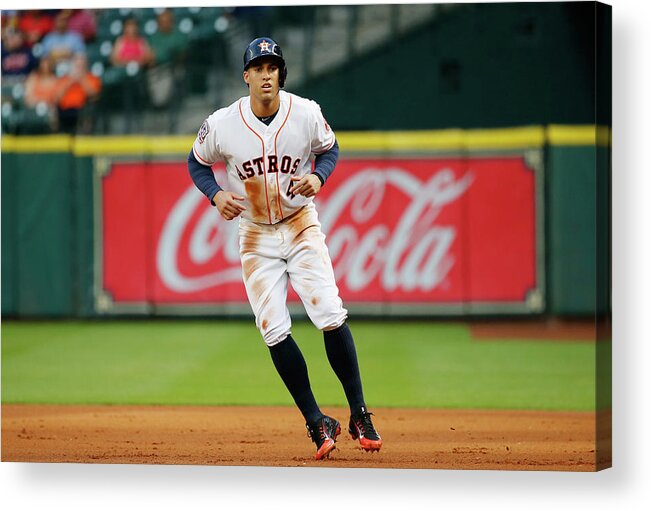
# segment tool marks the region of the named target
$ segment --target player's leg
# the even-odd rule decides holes
[[[311,389],[307,367],[303,356],[298,346],[292,336],[289,334],[283,339],[269,347],[270,354],[275,367],[277,371],[293,398],[296,404],[304,417],[307,424],[315,423],[321,419],[323,415],[316,402]]]
[[[336,438],[341,432],[340,422],[323,414],[317,405],[310,386],[307,367],[303,355],[290,333],[285,339],[269,347],[271,357],[278,372],[305,419],[308,434],[316,446],[315,459],[319,460],[328,456],[335,447]]]
[[[291,335],[291,320],[286,304],[288,279],[286,262],[278,256],[280,240],[274,231],[244,222],[240,222],[240,254],[242,262],[243,276],[247,294],[256,318],[256,324],[269,349],[271,358],[278,373],[305,419],[310,435],[317,445],[316,460],[326,456],[334,447],[336,436],[341,432],[339,423],[323,414],[317,404],[311,389],[306,363],[300,349]]]
[[[291,319],[286,304],[288,280],[285,261],[278,256],[280,240],[272,229],[264,228],[243,220],[240,224],[240,255],[242,264],[243,278],[248,298],[255,316],[256,325],[269,349],[272,360],[278,372],[307,422],[313,422],[321,418],[322,414],[313,396],[304,359],[291,334]]]
[[[292,240],[290,253],[287,259],[288,271],[293,287],[301,299],[308,315],[315,326],[324,332],[324,338],[327,355],[331,365],[342,384],[352,413],[356,413],[365,406],[354,341],[346,322],[347,313],[340,298],[331,262],[323,234],[314,211],[307,211],[313,217],[311,222],[305,222],[310,226],[297,233]]]
[[[321,330],[330,330],[341,326],[346,320],[347,312],[340,297],[324,236],[314,206],[309,204],[298,214],[302,215],[288,225],[285,235],[286,247],[285,258],[287,262],[288,273],[293,287],[301,299],[308,315],[315,326]]]
[[[354,340],[348,325],[344,322],[341,326],[331,330],[324,330],[323,334],[326,352],[329,362],[335,373],[341,382],[352,414],[360,413],[365,407],[361,380],[358,362]]]
[[[255,322],[266,344],[271,347],[286,337],[291,332],[291,319],[286,306],[287,284],[286,262],[279,257],[279,250],[280,240],[272,230],[242,219],[239,227],[240,257],[242,265],[242,275],[248,298],[255,316]]]
[[[362,448],[368,451],[378,451],[382,445],[382,440],[374,426],[364,400],[361,380],[354,339],[346,322],[341,326],[331,330],[324,330],[323,334],[327,356],[332,368],[342,384],[350,407],[351,414],[349,424],[349,432],[353,439],[358,439]]]
[[[382,440],[374,428],[364,400],[358,362],[353,337],[345,321],[347,313],[340,298],[331,262],[325,242],[325,237],[320,228],[315,210],[307,212],[315,217],[311,222],[304,222],[310,226],[297,233],[291,240],[291,250],[287,259],[290,278],[294,288],[301,299],[310,318],[317,328],[323,331],[326,351],[330,363],[344,389],[351,411],[349,431],[354,438],[359,438],[362,447],[368,450],[379,450],[382,444]]]

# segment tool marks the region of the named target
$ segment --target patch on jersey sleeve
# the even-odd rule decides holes
[[[326,133],[330,131],[330,127],[326,120],[324,119],[326,118],[323,118],[325,126]]]
[[[198,132],[197,136],[200,144],[203,144],[208,134],[210,129],[209,124],[207,120],[205,120],[201,126]]]

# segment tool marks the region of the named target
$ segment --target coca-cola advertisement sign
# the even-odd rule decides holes
[[[402,306],[405,313],[417,305],[430,307],[459,306],[464,311],[482,304],[501,310],[499,305],[522,306],[529,311],[540,307],[536,197],[536,174],[521,156],[462,158],[370,159],[343,159],[315,200],[342,298],[351,311],[356,305],[379,309],[388,305]],[[105,311],[113,306],[147,304],[151,310],[173,306],[188,309],[199,305],[204,313],[211,304],[248,307],[239,257],[238,220],[225,221],[193,185],[184,162],[114,163],[100,181],[101,197],[101,291]],[[214,167],[217,182],[227,184],[224,168]],[[299,302],[297,295],[290,291],[289,302]]]

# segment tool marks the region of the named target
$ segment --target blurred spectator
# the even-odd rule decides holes
[[[41,10],[24,11],[20,17],[18,28],[25,34],[27,45],[30,47],[41,40],[42,38],[54,28],[54,24],[53,17],[47,13]]]
[[[87,57],[83,54],[76,54],[73,58],[70,73],[58,79],[56,98],[60,130],[69,133],[77,132],[78,123],[82,109],[89,103],[98,98],[102,85],[100,79],[88,71],[87,64]],[[81,126],[81,131],[90,132],[90,126]]]
[[[125,66],[131,62],[135,62],[144,68],[154,61],[154,55],[146,39],[140,35],[137,20],[134,18],[129,18],[124,21],[123,35],[117,38],[113,47],[113,51],[111,57],[112,64],[116,66]]]
[[[97,33],[97,25],[94,10],[82,9],[73,9],[67,11],[70,15],[68,27],[70,31],[80,34],[86,43],[94,41]]]
[[[54,65],[53,60],[49,57],[42,57],[37,68],[30,73],[25,83],[25,94],[24,98],[26,106],[36,109],[37,112],[41,111],[47,115],[51,129],[56,129],[58,124],[55,105],[58,85],[58,80],[54,72]]]
[[[187,44],[187,36],[179,31],[175,25],[172,9],[166,9],[157,16],[158,30],[149,38],[155,59],[155,66],[148,71],[148,83],[149,99],[154,107],[167,107],[175,94],[176,87],[175,83],[183,72],[177,65]]]
[[[171,62],[175,59],[180,52],[187,44],[187,36],[181,33],[175,25],[173,13],[171,9],[167,8],[158,15],[157,20],[158,30],[148,38],[155,57],[156,64]]]
[[[69,30],[69,21],[70,17],[69,13],[65,11],[61,11],[56,15],[55,20],[54,31],[49,33],[44,37],[42,42],[44,55],[52,57],[55,63],[71,59],[74,54],[81,53],[85,53],[85,45],[81,36],[77,33]]]
[[[37,67],[37,62],[30,49],[25,42],[24,35],[18,30],[10,28],[3,31],[2,38],[2,81],[4,85],[19,83],[25,80],[31,71]]]
[[[19,19],[19,12],[16,10],[2,10],[0,14],[2,32],[8,29],[18,29]]]

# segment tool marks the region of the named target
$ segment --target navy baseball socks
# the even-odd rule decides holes
[[[323,332],[326,351],[328,359],[335,373],[341,382],[349,404],[351,412],[349,424],[349,433],[354,440],[358,440],[362,448],[367,451],[379,451],[382,445],[382,439],[375,429],[371,419],[371,414],[366,408],[364,401],[358,363],[354,341],[348,325],[344,323],[343,325],[333,330]]]
[[[323,417],[323,415],[316,402],[311,389],[309,380],[307,367],[303,356],[298,346],[292,336],[288,335],[284,340],[274,345],[269,348],[272,359],[277,371],[293,398],[296,404],[303,415],[307,423],[315,423]]]
[[[305,419],[308,435],[316,445],[317,451],[314,458],[318,460],[328,457],[331,451],[335,449],[336,438],[341,432],[340,423],[335,419],[324,415],[319,408],[313,395],[310,385],[307,368],[304,358],[298,346],[292,336],[288,335],[283,341],[269,348],[272,359],[277,371]]]

